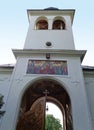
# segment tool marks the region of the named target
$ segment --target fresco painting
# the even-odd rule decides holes
[[[67,61],[54,61],[40,60],[29,60],[28,63],[27,70],[27,74],[44,74],[59,75],[68,75],[67,65]]]

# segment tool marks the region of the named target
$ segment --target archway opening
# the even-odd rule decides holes
[[[51,102],[46,102],[46,108],[45,121],[45,127],[46,125],[45,130],[53,128],[51,129],[58,129],[56,128],[63,130],[63,116],[62,112],[59,107],[55,104]]]
[[[61,119],[63,119],[61,125],[62,123],[63,129],[61,130],[73,130],[72,123],[72,117],[71,104],[70,99],[65,89],[64,90],[64,86],[57,82],[58,81],[47,79],[40,79],[42,80],[38,80],[29,86],[28,87],[26,91],[24,92],[21,103],[20,108],[19,115],[18,117],[16,130],[40,130],[45,130],[45,121],[46,105],[49,101],[50,102],[56,105],[60,110],[62,114],[60,115],[64,118]]]
[[[53,27],[52,28],[56,30],[56,29],[61,30],[65,29],[65,22],[61,20],[55,20],[53,23]]]
[[[39,30],[47,30],[48,28],[48,22],[45,20],[39,20],[36,24],[36,29]]]

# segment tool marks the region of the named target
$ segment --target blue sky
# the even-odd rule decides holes
[[[43,9],[49,7],[56,7],[60,9],[74,9],[76,10],[73,24],[72,29],[73,27],[73,32],[75,45],[76,49],[87,50],[87,52],[83,62],[83,66],[84,65],[94,66],[94,62],[93,58],[94,52],[94,44],[93,46],[94,38],[94,13],[93,15],[94,9],[94,4],[93,0],[85,1],[87,0],[73,0],[67,1],[61,0],[23,0],[25,1],[19,0],[21,1],[17,0],[13,1],[13,0],[4,0],[0,2],[0,65],[3,64],[8,64],[15,63],[16,61],[14,56],[12,52],[12,49],[23,49],[24,44],[26,36],[28,29],[28,24],[29,26],[27,15],[27,9]]]

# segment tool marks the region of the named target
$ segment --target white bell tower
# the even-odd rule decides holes
[[[29,27],[25,43],[24,49],[57,49],[68,49],[73,50],[75,49],[74,44],[72,29],[72,25],[74,16],[75,10],[61,10],[53,8],[46,8],[48,9],[40,10],[29,10],[27,11],[28,15],[29,23]]]

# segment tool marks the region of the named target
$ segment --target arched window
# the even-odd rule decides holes
[[[45,20],[39,20],[36,24],[36,29],[44,30],[48,29],[48,22]]]
[[[65,29],[65,25],[64,21],[60,20],[55,20],[53,23],[52,29],[59,29],[60,30]]]

